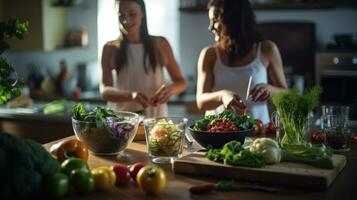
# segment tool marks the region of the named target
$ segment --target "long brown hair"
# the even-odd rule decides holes
[[[139,5],[143,13],[142,24],[141,22],[140,33],[140,37],[141,37],[144,48],[143,65],[146,73],[148,73],[150,68],[152,69],[155,74],[157,64],[162,64],[158,59],[156,56],[155,46],[152,39],[149,34],[147,26],[147,21],[145,4],[143,0],[117,0],[118,5],[120,3],[118,2],[128,1],[136,3]],[[118,49],[116,53],[116,57],[115,62],[117,67],[117,71],[125,67],[128,61],[127,54],[128,41],[127,36],[122,32],[124,31],[120,29],[120,30],[122,37],[119,48]],[[149,59],[149,67],[147,64],[146,60],[147,56]]]
[[[208,4],[208,8],[213,7],[217,8],[220,10],[217,14],[218,20],[223,25],[222,30],[222,43],[227,54],[229,59],[230,64],[233,64],[237,58],[241,58],[247,55],[252,49],[254,44],[262,40],[260,35],[257,30],[256,26],[257,26],[254,14],[249,0],[211,0]]]

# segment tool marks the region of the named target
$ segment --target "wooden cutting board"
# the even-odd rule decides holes
[[[334,160],[336,167],[330,170],[326,170],[303,164],[284,162],[272,165],[267,165],[262,168],[240,167],[225,165],[211,161],[204,157],[205,152],[197,152],[185,156],[175,161],[173,167],[175,173],[179,173],[193,175],[208,176],[226,179],[235,179],[239,180],[252,181],[302,187],[317,188],[324,189],[328,187],[342,170],[346,164],[346,156],[334,154],[332,158]]]

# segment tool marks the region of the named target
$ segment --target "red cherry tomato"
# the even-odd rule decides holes
[[[136,181],[136,178],[137,174],[141,168],[142,168],[146,165],[143,163],[139,162],[137,163],[133,163],[135,164],[131,165],[129,169],[131,178],[135,181]]]
[[[316,130],[312,130],[311,133],[311,141],[315,143],[325,143],[326,141],[326,134],[324,132],[320,132]]]
[[[118,186],[125,185],[129,183],[130,181],[130,172],[127,166],[123,164],[117,164],[119,163],[115,164],[110,167],[115,173],[117,178],[116,179],[116,183],[114,183]]]
[[[265,131],[266,135],[275,136],[276,134],[276,129],[273,124],[273,123],[270,122],[270,124],[269,122],[265,128]]]
[[[263,134],[264,130],[264,126],[263,122],[259,119],[255,119],[255,130],[253,136],[261,136]]]
[[[356,134],[352,134],[352,135],[351,139],[352,143],[357,144],[357,135]]]

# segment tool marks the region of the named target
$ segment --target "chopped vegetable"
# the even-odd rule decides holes
[[[148,146],[149,144],[150,153],[155,156],[176,156],[182,152],[182,142],[183,130],[181,129],[175,124],[171,121],[167,121],[166,119],[159,119],[154,126],[150,131],[149,138],[148,136],[149,141]]]
[[[232,129],[236,128],[236,130],[246,130],[254,128],[255,124],[254,119],[250,116],[248,115],[238,116],[233,112],[229,110],[224,110],[223,112],[217,115],[211,115],[205,116],[205,118],[200,120],[196,120],[196,121],[193,127],[193,130],[202,131],[209,131],[215,132],[214,130],[212,131],[212,127],[216,125],[218,129],[218,131],[225,131],[224,129],[230,128],[231,129],[227,131],[235,131]],[[230,127],[224,126],[220,126],[222,125],[221,121],[229,122]],[[235,125],[233,126],[231,128],[231,125]],[[219,125],[218,127],[217,122]]]
[[[239,142],[235,141],[232,141],[225,144],[222,149],[211,149],[207,152],[206,157],[211,160],[217,162],[224,163],[224,164],[240,166],[255,167],[262,167],[266,164],[265,163],[262,157],[253,153],[248,150],[243,148]]]

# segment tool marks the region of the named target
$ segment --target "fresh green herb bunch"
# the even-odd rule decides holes
[[[7,63],[6,59],[0,56],[0,105],[8,100],[13,96],[17,96],[20,95],[20,90],[24,85],[24,80],[16,75],[14,68],[11,65]],[[0,55],[6,50],[10,48],[10,46],[6,40],[10,38],[15,37],[18,39],[23,39],[24,32],[27,32],[28,22],[21,22],[16,19],[10,19],[6,22],[0,22]]]
[[[284,131],[284,135],[280,142],[281,146],[287,145],[306,144],[305,135],[309,125],[309,118],[312,113],[313,109],[318,105],[319,101],[319,97],[322,91],[322,87],[316,86],[307,90],[302,94],[301,94],[297,88],[293,88],[292,90],[275,95],[272,99],[277,111],[282,127]]]

